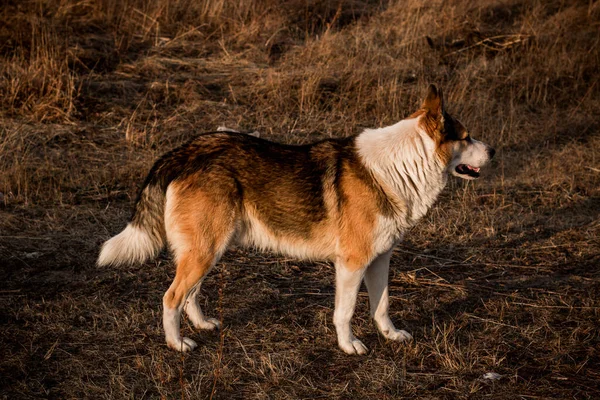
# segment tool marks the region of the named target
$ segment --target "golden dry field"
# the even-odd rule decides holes
[[[210,399],[598,399],[600,393],[600,0],[371,1],[367,0],[5,0],[0,9],[0,395],[3,399]],[[143,265],[98,268],[95,263],[101,243],[125,227],[138,189],[156,157],[194,136],[221,126],[260,133],[263,138],[294,144],[354,134],[365,128],[392,124],[416,111],[430,82],[443,86],[449,111],[461,119],[473,136],[493,145],[498,153],[482,178],[472,183],[452,178],[438,202],[393,254],[390,280],[391,316],[397,326],[414,334],[413,343],[386,342],[369,318],[367,293],[362,289],[352,325],[370,351],[367,356],[347,356],[337,348],[333,322],[333,266],[240,249],[229,251],[205,282],[200,296],[207,314],[224,320],[221,332],[197,332],[184,320],[182,331],[200,344],[194,352],[182,355],[165,347],[161,322],[162,297],[175,273],[168,253]],[[488,371],[502,375],[498,380],[482,379]]]

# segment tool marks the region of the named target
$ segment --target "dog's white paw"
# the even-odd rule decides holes
[[[196,348],[197,347],[197,343],[191,339],[186,337],[182,337],[180,340],[168,341],[167,344],[169,347],[175,350],[182,352],[187,352],[192,350]]]
[[[355,338],[350,341],[343,342],[339,342],[339,347],[346,353],[351,355],[354,354],[362,355],[366,354],[368,350],[364,344],[358,339]]]
[[[403,330],[399,330],[394,328],[387,331],[383,332],[384,335],[387,339],[401,342],[404,341],[409,341],[413,339],[412,335],[407,332]]]
[[[209,330],[219,329],[221,325],[220,321],[214,318],[208,318],[203,320],[193,325],[198,329]]]

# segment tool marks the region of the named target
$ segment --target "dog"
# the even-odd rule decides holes
[[[352,332],[350,324],[361,282],[365,281],[369,296],[371,314],[381,334],[387,339],[401,341],[413,339],[408,332],[396,328],[389,317],[388,274],[392,250],[406,232],[426,214],[445,186],[450,174],[469,180],[478,178],[482,167],[489,163],[495,152],[490,146],[472,138],[466,128],[446,111],[441,90],[432,84],[419,110],[394,125],[377,129],[367,129],[352,137],[324,140],[308,145],[286,145],[231,131],[222,131],[201,135],[164,155],[153,165],[141,189],[130,221],[123,231],[104,243],[98,259],[98,265],[141,263],[154,256],[168,243],[176,262],[176,276],[163,298],[163,323],[167,346],[182,352],[193,350],[197,345],[192,339],[180,336],[180,320],[183,309],[197,329],[219,328],[219,320],[204,316],[197,298],[201,282],[230,245],[251,246],[303,259],[332,261],[335,267],[335,309],[333,318],[339,347],[348,354],[366,354],[367,348]]]

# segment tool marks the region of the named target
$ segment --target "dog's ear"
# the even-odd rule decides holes
[[[444,105],[443,94],[441,88],[438,89],[435,85],[431,84],[428,89],[426,97],[421,107],[429,112],[432,115],[436,117],[440,117],[444,114],[445,110]]]

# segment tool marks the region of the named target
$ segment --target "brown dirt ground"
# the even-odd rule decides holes
[[[48,398],[193,398],[252,399],[317,398],[400,398],[591,399],[600,397],[600,239],[600,2],[519,0],[470,2],[306,1],[245,0],[238,2],[168,0],[33,1],[8,1],[0,14],[0,322],[0,397],[11,399]],[[160,319],[162,296],[174,275],[168,253],[143,265],[101,268],[94,266],[100,244],[125,226],[139,185],[156,156],[199,133],[221,126],[260,132],[264,137],[289,143],[304,143],[326,137],[340,137],[397,121],[415,111],[429,81],[443,85],[451,109],[474,135],[497,147],[496,161],[483,178],[474,183],[452,180],[435,207],[395,251],[391,271],[391,318],[416,339],[407,345],[384,341],[369,318],[366,292],[362,291],[352,327],[371,351],[364,357],[349,357],[337,349],[332,321],[333,304],[332,267],[324,262],[305,262],[238,248],[228,252],[204,284],[201,296],[207,315],[223,318],[222,332],[195,332],[186,321],[182,331],[200,344],[194,352],[182,356],[165,347]],[[489,371],[503,375],[497,382],[481,379]]]

